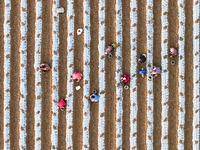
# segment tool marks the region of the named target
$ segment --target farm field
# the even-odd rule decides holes
[[[0,71],[0,96],[1,100],[0,105],[0,150],[7,150],[47,150],[51,149],[64,150],[132,150],[136,149],[141,150],[168,150],[200,150],[200,89],[200,60],[199,56],[200,52],[200,0],[69,0],[1,0],[0,5]],[[154,65],[162,67],[162,74],[151,81],[141,77],[138,73],[139,69],[146,68],[149,73]],[[118,44],[117,48],[114,50],[112,59],[105,56],[105,46],[114,42]],[[123,73],[131,75],[128,91],[124,89],[124,85],[120,82],[120,78]],[[88,100],[89,96],[95,88],[100,94],[100,101],[94,104]],[[67,101],[66,110],[60,112],[57,108],[57,101],[64,97]],[[179,54],[174,59],[176,64],[171,66],[171,59],[169,53],[171,47],[177,48]],[[76,71],[80,71],[84,76],[80,82],[76,82],[71,79],[71,74]],[[41,72],[39,68],[41,62],[48,62],[52,69],[48,72]],[[144,53],[147,57],[147,61],[143,64],[137,63],[137,57]],[[63,6],[66,12],[58,14],[55,9]],[[78,36],[76,32],[78,28],[83,28],[83,33]],[[80,90],[74,89],[78,85],[82,86]]]

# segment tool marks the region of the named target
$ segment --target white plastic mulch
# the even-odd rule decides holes
[[[193,149],[200,149],[199,144],[200,140],[199,133],[200,115],[199,110],[200,112],[200,104],[199,97],[200,91],[198,90],[200,85],[199,84],[199,78],[200,74],[199,69],[200,65],[199,58],[200,49],[199,44],[199,38],[196,38],[200,36],[200,32],[199,27],[200,29],[200,23],[199,21],[197,22],[200,16],[200,10],[199,12],[200,6],[200,0],[193,0],[193,87],[194,85],[193,90],[193,135],[192,133],[193,140],[192,138],[193,144]]]
[[[130,51],[131,57],[131,61],[130,66],[131,64],[130,73],[131,77],[130,84],[130,148],[133,149],[137,149],[137,118],[138,112],[137,93],[137,33],[138,29],[137,31],[138,16],[137,18],[138,12],[137,14],[138,9],[137,4],[137,0],[131,0],[130,3],[130,19],[131,21],[130,38],[131,43],[130,44],[131,48]]]
[[[36,13],[35,30],[35,53],[34,57],[35,61],[34,63],[35,75],[35,99],[36,97],[35,106],[35,111],[34,109],[35,115],[35,120],[34,125],[35,135],[34,140],[35,138],[35,150],[41,149],[41,125],[42,101],[42,95],[41,78],[41,72],[39,69],[41,59],[41,55],[42,37],[42,18],[41,20],[42,14],[42,3],[41,1],[37,1],[36,4]]]
[[[105,49],[105,0],[99,0],[99,8],[98,12],[99,16],[99,37],[98,39],[99,43],[98,47],[99,55],[99,91],[100,98],[99,105],[98,125],[98,149],[100,150],[104,150],[105,148],[105,96],[106,92],[105,88],[105,55],[104,57]]]
[[[20,7],[20,28],[21,36],[19,52],[20,54],[20,101],[19,105],[20,113],[19,132],[19,145],[20,149],[26,149],[26,135],[27,137],[26,128],[26,116],[27,102],[26,104],[27,96],[27,1],[25,0],[21,0]]]
[[[9,109],[10,101],[10,64],[11,47],[11,43],[10,24],[10,18],[11,4],[10,0],[5,0],[4,3],[7,7],[4,7],[4,127],[3,131],[4,145],[4,149],[10,149],[10,107]]]
[[[90,114],[90,104],[88,100],[88,96],[90,95],[90,43],[91,39],[90,30],[90,3],[88,0],[84,0],[83,3],[83,15],[84,33],[84,46],[83,51],[84,55],[83,78],[84,76],[83,91],[83,130],[82,128],[83,134],[82,141],[83,141],[82,145],[82,149],[89,149],[89,132]]]
[[[67,60],[67,72],[68,70],[67,79],[67,96],[66,94],[67,104],[66,121],[67,122],[66,133],[66,145],[67,149],[73,149],[73,142],[72,138],[73,132],[73,107],[74,89],[73,91],[74,82],[72,82],[71,77],[74,71],[74,50],[73,52],[74,46],[74,16],[75,18],[74,9],[74,0],[68,0],[67,3],[67,15],[68,25],[67,30],[68,28],[67,45],[67,53],[68,51]]]
[[[161,20],[162,29],[161,32],[161,42],[162,58],[161,56],[162,70],[163,70],[161,76],[162,74],[161,80],[162,78],[162,102],[161,100],[162,108],[162,118],[161,126],[162,124],[161,142],[161,148],[164,149],[168,149],[168,113],[169,105],[168,107],[169,93],[169,80],[168,82],[169,77],[168,64],[168,60],[166,56],[168,56],[169,51],[168,44],[168,13],[165,12],[168,12],[168,0],[162,0],[162,10],[161,15],[162,13]]]
[[[154,22],[153,17],[153,0],[147,0],[146,9],[146,27],[147,33],[146,37],[147,41],[147,65],[146,63],[147,72],[151,72],[153,67],[153,36],[154,32],[153,23]],[[151,81],[147,80],[147,122],[146,139],[147,149],[149,150],[153,150],[153,125],[154,117],[153,119],[154,103],[153,86],[153,81]]]
[[[178,13],[179,25],[178,34],[179,38],[178,38],[179,56],[178,64],[179,76],[178,80],[179,84],[178,90],[179,98],[179,102],[178,119],[178,144],[177,146],[178,150],[180,150],[184,149],[184,135],[185,117],[185,83],[184,79],[185,69],[185,56],[184,52],[185,48],[185,11],[185,1],[183,0],[178,0]]]
[[[115,76],[116,84],[115,82],[116,88],[116,149],[121,149],[122,147],[122,132],[123,134],[122,127],[122,122],[123,111],[122,107],[123,101],[122,90],[123,88],[121,84],[120,78],[122,74],[122,40],[123,42],[122,35],[122,31],[123,33],[122,26],[122,1],[120,0],[116,0],[116,2],[115,9],[117,13],[116,14],[116,42],[118,45],[116,49],[116,67]]]
[[[52,95],[51,93],[52,101],[52,115],[51,140],[51,145],[52,143],[51,149],[57,149],[58,145],[58,112],[57,103],[59,99],[58,94],[58,88],[59,90],[58,83],[59,82],[58,75],[58,69],[59,51],[59,14],[54,10],[59,7],[59,0],[54,0],[54,2],[52,5],[52,44],[53,42],[52,47]]]

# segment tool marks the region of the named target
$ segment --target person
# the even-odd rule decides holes
[[[91,102],[98,102],[99,101],[99,97],[100,97],[95,90],[94,90],[92,94],[91,93],[90,98]]]
[[[71,76],[71,77],[73,80],[77,80],[78,83],[82,78],[82,74],[79,72],[74,72]]]
[[[142,68],[139,70],[139,74],[144,78],[144,77],[147,73],[146,69]]]
[[[58,102],[58,110],[59,108],[62,112],[66,107],[66,103],[67,103],[65,99],[60,99]]]
[[[110,59],[112,57],[112,53],[111,53],[114,48],[116,48],[116,44],[114,43],[107,45],[105,54],[109,54],[108,55]]]
[[[125,84],[129,82],[130,80],[130,76],[126,74],[123,74],[121,77],[121,82],[125,83]]]
[[[50,68],[49,64],[45,63],[41,63],[40,66],[41,71],[46,72],[47,72],[51,69]]]
[[[178,51],[174,48],[170,48],[170,56],[171,58],[178,55]]]
[[[160,73],[161,75],[161,71],[160,67],[153,66],[153,69],[151,73],[153,77],[157,77]]]
[[[138,62],[142,64],[143,63],[146,61],[146,56],[147,55],[143,54],[139,56],[138,61]]]

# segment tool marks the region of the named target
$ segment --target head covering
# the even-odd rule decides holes
[[[82,74],[79,72],[74,72],[72,75],[72,77],[75,81],[75,79],[80,80],[82,78]]]
[[[40,69],[44,71],[48,71],[50,68],[49,64],[45,63],[41,63],[40,65]]]
[[[61,108],[65,107],[66,105],[66,101],[64,99],[60,99],[58,103],[58,107]]]
[[[139,74],[144,75],[147,73],[146,69],[143,68],[139,70]]]
[[[99,99],[99,95],[95,93],[94,93],[90,96],[90,100],[93,102],[98,102]],[[93,98],[92,99],[92,97],[93,97]]]
[[[170,48],[170,52],[172,56],[176,56],[178,53],[178,51],[174,48]]]
[[[122,74],[123,81],[124,83],[128,83],[130,80],[130,76],[126,74],[124,74],[123,76]]]

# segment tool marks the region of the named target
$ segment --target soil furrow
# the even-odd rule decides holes
[[[3,33],[1,34],[0,35],[0,45],[2,46],[0,52],[0,70],[3,70],[0,73],[0,100],[1,98],[0,107],[0,118],[2,121],[0,123],[0,137],[3,137],[1,138],[0,139],[0,149],[4,149],[4,140],[3,136],[4,124],[3,119],[4,121],[4,100],[3,102],[4,98],[4,70],[3,72],[4,68],[4,52],[3,48],[4,50],[3,44],[4,46],[4,33],[3,35],[4,31],[3,32],[4,24],[4,2],[2,1],[0,1],[0,33]]]
[[[67,33],[67,20],[66,13],[67,9],[65,7],[67,6],[67,1],[61,0],[60,2],[60,6],[64,7],[65,9],[65,13],[59,15],[59,37],[60,41],[59,50],[59,87],[59,98],[63,98],[65,99],[67,92]],[[59,111],[59,115],[58,130],[58,149],[66,149],[66,139],[65,141],[66,135],[66,111]]]
[[[41,113],[42,124],[41,128],[42,134],[41,138],[42,142],[42,149],[50,149],[51,147],[51,117],[52,119],[51,113],[51,109],[52,103],[51,105],[52,98],[51,100],[52,89],[51,91],[52,87],[51,74],[52,76],[51,70],[48,72],[42,72],[42,115]],[[51,52],[52,46],[52,21],[51,23],[52,17],[52,10],[51,1],[42,1],[42,39],[41,58],[41,62],[45,62],[51,65],[52,61],[51,55],[52,56]]]
[[[177,142],[178,134],[177,136],[178,114],[178,108],[179,104],[178,99],[178,57],[177,57],[175,58],[174,59],[177,65],[172,66],[170,63],[171,59],[169,58],[169,101],[169,109],[168,113],[169,117],[169,135],[169,149],[171,149],[176,150],[177,148],[178,140]],[[171,48],[171,47],[178,48],[178,12],[177,1],[171,0],[169,0],[169,2],[168,9],[169,7],[168,14],[168,18],[169,28],[168,33],[169,31],[168,37],[169,41],[168,42],[168,47]]]
[[[98,60],[99,62],[98,56],[99,58],[98,45],[98,26],[99,28],[98,19],[98,5],[99,1],[97,0],[94,0],[90,1],[90,10],[91,28],[90,33],[91,33],[90,58],[90,92],[91,94],[93,90],[98,90],[96,91],[100,92],[98,88],[99,86],[98,67],[99,63]],[[90,149],[98,149],[98,112],[99,108],[98,107],[98,103],[90,103],[90,121],[89,130],[89,134],[90,140],[89,138],[90,145]]]
[[[114,50],[112,58],[108,58],[106,54],[105,62],[106,80],[106,99],[105,106],[106,104],[105,117],[105,149],[115,149],[115,129],[116,109],[116,98],[115,89],[116,91],[115,82],[115,58],[116,60],[115,54],[115,50]],[[115,0],[106,0],[106,10],[105,8],[106,16],[105,24],[106,28],[105,39],[106,39],[105,46],[112,43],[116,41],[116,37],[115,39],[116,34],[115,27],[116,21],[115,2],[116,4]]]
[[[75,19],[74,26],[75,24],[74,31],[74,71],[82,72],[83,74],[83,49],[84,37],[83,35],[84,33],[78,36],[76,33],[76,32],[78,28],[82,28],[84,27],[83,22],[83,4],[82,2],[78,0],[74,0],[74,5]],[[82,102],[83,96],[83,80],[79,81],[81,82],[74,82],[74,88],[79,85],[81,86],[81,89],[78,91],[74,90],[74,104],[73,111],[74,109],[73,116],[73,149],[82,149],[82,133],[83,109],[83,100]]]
[[[122,59],[123,57],[122,66],[122,73],[130,75],[130,0],[125,0],[127,1],[122,1],[122,24],[123,34],[122,53]],[[130,149],[130,143],[129,139],[130,135],[130,90],[124,90],[123,88],[123,120],[122,118],[123,124],[123,128],[122,126],[123,134],[122,133],[123,140],[122,145],[122,149]],[[129,87],[131,86],[129,85],[128,85]]]
[[[160,77],[154,79],[153,89],[154,99],[154,125],[153,142],[153,148],[156,149],[161,149],[161,113],[162,109],[161,102],[161,94],[162,90],[161,83],[161,76],[158,76]],[[161,2],[156,2],[154,1],[153,11],[154,17],[154,37],[153,56],[153,65],[158,66],[160,67],[161,65],[161,26]]]
[[[34,51],[35,51],[34,47],[35,41],[34,42],[35,34],[35,2],[33,1],[27,1],[28,17],[28,23],[27,48],[27,93],[28,91],[27,98],[27,124],[26,128],[27,134],[27,142],[26,140],[27,145],[27,149],[32,150],[30,149],[34,149],[34,118],[34,107],[32,106],[35,106],[35,81],[34,61]]]
[[[138,74],[137,81],[137,85],[138,89],[137,91],[138,99],[138,106],[137,125],[137,148],[140,149],[146,149],[146,121],[147,117],[146,112],[147,114],[146,108],[147,104],[146,99],[147,88],[146,87],[146,76],[144,79],[139,75]],[[141,0],[139,1],[138,2],[138,25],[137,23],[138,29],[138,36],[137,42],[138,46],[137,51],[138,56],[141,54],[145,54],[147,53],[146,48],[146,0]],[[142,64],[140,64],[138,63],[137,69],[146,68],[146,63]]]
[[[10,147],[13,149],[19,149],[19,105],[20,96],[19,92],[19,77],[20,71],[19,73],[20,68],[19,64],[19,55],[20,35],[20,11],[20,0],[11,0],[11,44],[11,72],[10,76],[11,80],[10,79],[11,87],[11,91],[10,112]]]
[[[185,149],[189,149],[188,150],[193,148],[192,138],[193,126],[193,27],[192,29],[193,23],[193,1],[186,1],[185,8],[186,19],[185,26],[185,107],[186,111],[185,116],[185,133],[184,138],[185,136],[185,141],[184,145]]]

